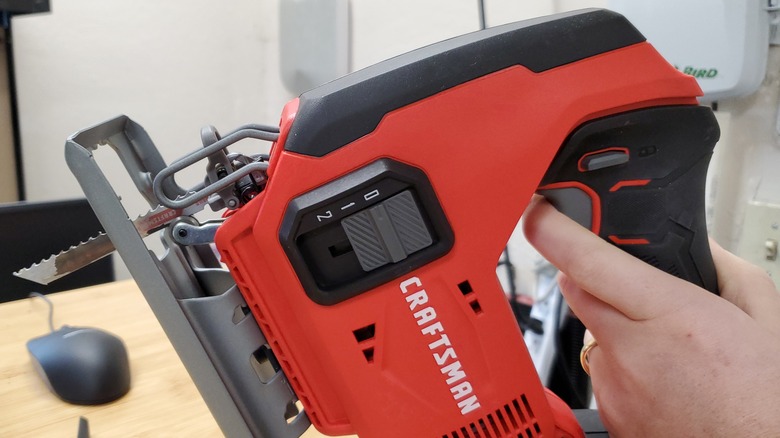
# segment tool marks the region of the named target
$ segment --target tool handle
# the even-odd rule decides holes
[[[698,106],[668,106],[633,111],[587,122],[572,133],[559,151],[538,189],[556,208],[611,243],[657,268],[698,285],[714,293],[718,293],[717,279],[707,237],[704,196],[706,173],[713,148],[719,137],[718,125],[710,108]]]

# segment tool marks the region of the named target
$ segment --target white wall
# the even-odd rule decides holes
[[[478,10],[478,0],[352,0],[354,68],[358,69],[388,58],[419,47],[479,29]],[[485,0],[485,11],[487,27],[564,11],[589,7],[604,7],[607,0],[536,0],[532,1],[514,0]]]
[[[51,14],[15,17],[15,47],[24,167],[28,197],[35,200],[78,196],[80,190],[64,165],[63,148],[65,138],[74,131],[119,114],[127,114],[143,125],[169,160],[199,146],[198,132],[201,125],[209,123],[226,130],[250,121],[276,122],[280,108],[289,97],[282,88],[276,70],[276,2],[254,1],[214,2],[210,1],[54,0]]]

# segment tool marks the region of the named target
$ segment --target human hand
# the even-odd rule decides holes
[[[724,436],[777,436],[780,432],[780,417],[777,410],[780,405],[780,295],[765,272],[730,254],[712,241],[711,246],[721,292],[720,298],[692,284],[665,273],[627,254],[589,232],[556,210],[540,197],[535,197],[524,216],[523,230],[528,240],[547,260],[560,269],[559,283],[569,305],[598,341],[598,346],[590,351],[589,360],[593,388],[603,422],[613,437],[669,436],[719,437]]]

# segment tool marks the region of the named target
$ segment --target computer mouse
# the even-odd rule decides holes
[[[67,326],[67,325],[48,334],[28,341],[27,348],[39,373],[51,391],[63,400],[74,404],[91,405],[106,403],[118,399],[130,390],[130,367],[126,348],[122,340],[110,333],[96,328]]]

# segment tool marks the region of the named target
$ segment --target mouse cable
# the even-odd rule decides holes
[[[47,297],[45,295],[38,292],[31,292],[28,296],[31,298],[37,297],[43,299],[48,305],[49,307],[48,322],[51,333],[55,331],[53,323],[53,311],[54,307],[52,301]]]
[[[77,438],[90,438],[89,424],[87,418],[83,416],[82,415],[79,419],[79,423],[77,435]]]

